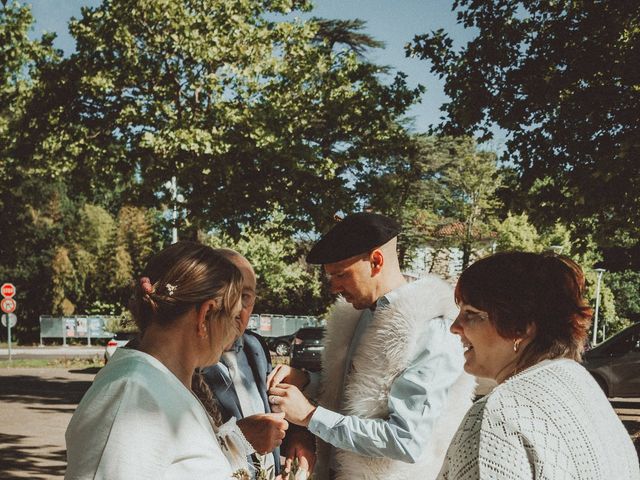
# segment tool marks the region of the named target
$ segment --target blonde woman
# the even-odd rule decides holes
[[[224,256],[209,247],[194,242],[180,242],[165,249],[153,257],[136,283],[129,307],[141,333],[137,349],[121,348],[99,374],[79,405],[66,431],[68,467],[65,479],[108,479],[113,480],[230,478],[235,470],[246,466],[246,455],[253,453],[233,419],[218,429],[200,401],[192,391],[192,378],[197,368],[216,363],[227,345],[238,335],[237,316],[241,308],[242,277],[240,271]]]

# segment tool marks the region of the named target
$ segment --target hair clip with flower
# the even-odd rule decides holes
[[[140,285],[143,291],[147,294],[152,294],[154,291],[153,287],[149,278],[150,277],[141,277],[140,280]]]

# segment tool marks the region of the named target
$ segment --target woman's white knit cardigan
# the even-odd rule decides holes
[[[460,426],[447,453],[439,479],[472,480],[484,479],[588,480],[640,480],[638,457],[628,434],[603,393],[589,373],[579,363],[566,359],[544,361],[510,378],[472,406]]]

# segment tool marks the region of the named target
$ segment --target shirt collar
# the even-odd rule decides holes
[[[397,299],[397,293],[394,289],[379,298],[369,309],[372,311],[374,311],[379,308],[387,307]]]
[[[383,297],[378,298],[378,300],[367,309],[374,313],[378,308],[383,307],[387,307],[385,306],[389,305],[389,301],[386,296],[386,295],[381,296]]]
[[[236,353],[238,353],[242,350],[244,345],[243,337],[242,335],[237,338],[228,351],[232,351]]]

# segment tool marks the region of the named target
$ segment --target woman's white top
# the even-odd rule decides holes
[[[483,479],[502,480],[525,479],[548,480],[640,480],[638,457],[628,434],[602,391],[590,374],[577,362],[567,359],[546,360],[510,378],[474,404],[463,420],[448,450],[438,479],[473,480]]]
[[[84,396],[72,418],[66,432],[67,457],[68,463],[65,479],[153,480],[170,479],[226,479],[232,476],[231,467],[219,443],[217,434],[209,416],[200,402],[162,363],[150,355],[135,350],[120,348],[96,377],[93,384]]]

